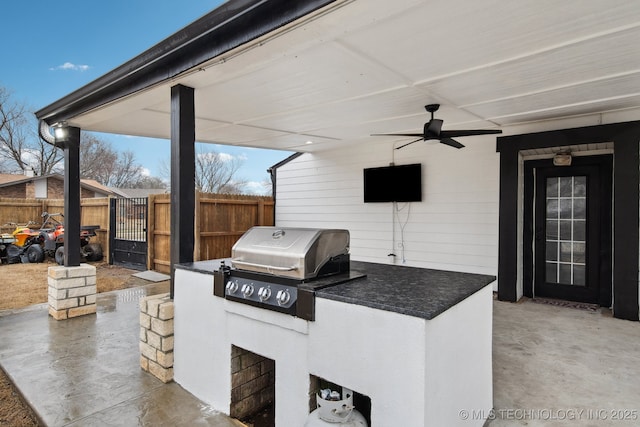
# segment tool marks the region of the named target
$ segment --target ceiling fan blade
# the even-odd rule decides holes
[[[442,131],[440,134],[441,137],[449,138],[456,137],[472,136],[476,135],[499,134],[503,132],[500,130],[484,130],[478,129],[476,130],[458,130]]]
[[[454,140],[450,138],[441,138],[440,141],[443,144],[459,149],[464,147],[464,145],[455,140]]]
[[[423,140],[423,138],[420,138],[415,140],[402,145],[398,147],[396,147],[396,150],[398,150],[409,145],[419,141]]]
[[[371,136],[397,136],[416,137],[423,137],[423,134],[421,133],[417,133],[401,134],[397,134],[393,133],[391,134],[371,134]]]

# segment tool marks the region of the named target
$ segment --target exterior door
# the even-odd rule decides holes
[[[611,298],[611,237],[611,213],[610,162],[600,161],[608,156],[600,156],[596,158],[575,158],[573,166],[565,167],[543,166],[535,169],[534,236],[534,292],[535,296],[556,298],[573,301],[609,305]]]

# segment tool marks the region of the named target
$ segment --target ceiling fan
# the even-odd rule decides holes
[[[498,134],[503,132],[500,130],[459,130],[445,131],[441,130],[443,120],[433,118],[435,113],[439,108],[441,104],[430,104],[425,106],[426,111],[432,114],[429,122],[425,123],[423,133],[386,134],[374,134],[371,136],[395,136],[420,137],[416,140],[409,142],[398,147],[395,149],[400,149],[414,143],[423,140],[425,141],[437,139],[441,143],[459,149],[465,146],[452,138],[457,137],[492,134]]]

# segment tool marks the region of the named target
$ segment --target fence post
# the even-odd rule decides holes
[[[194,226],[194,261],[200,261],[201,257],[200,251],[201,241],[200,206],[201,192],[196,190],[195,199]]]
[[[260,199],[258,201],[258,225],[262,226],[265,225],[264,204],[264,200]]]
[[[117,227],[116,220],[117,214],[116,210],[117,198],[109,198],[109,230],[110,228],[109,237],[109,264],[113,266],[113,250],[115,246],[115,235],[117,232]]]
[[[154,251],[155,253],[155,225],[156,221],[155,217],[156,211],[155,207],[156,201],[156,195],[149,195],[148,201],[147,236],[147,256],[148,258],[147,263],[149,270],[155,270],[155,261],[154,263],[155,256]]]

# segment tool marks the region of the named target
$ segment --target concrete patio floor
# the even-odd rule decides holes
[[[97,298],[97,314],[58,322],[48,315],[47,303],[0,315],[0,363],[42,422],[48,426],[194,426],[237,427],[242,425],[206,405],[175,383],[165,384],[142,370],[139,365],[139,301],[141,297],[168,292],[168,282],[101,294]]]
[[[640,323],[611,318],[610,310],[600,309],[594,312],[571,308],[540,304],[525,299],[518,303],[494,302],[493,339],[494,419],[488,424],[492,427],[513,426],[640,426]]]
[[[0,363],[44,423],[50,426],[110,426],[114,425],[175,426],[205,425],[219,427],[237,427],[236,422],[217,412],[174,383],[164,384],[140,369],[138,347],[138,301],[143,296],[167,292],[167,283],[98,295],[98,314],[59,322],[48,316],[45,304],[24,310],[0,313]],[[640,323],[613,319],[604,309],[593,312],[539,304],[526,300],[517,304],[494,301],[494,412],[485,415],[470,408],[467,414],[461,412],[460,418],[482,416],[491,418],[487,424],[492,427],[513,426],[601,426],[640,426]]]

